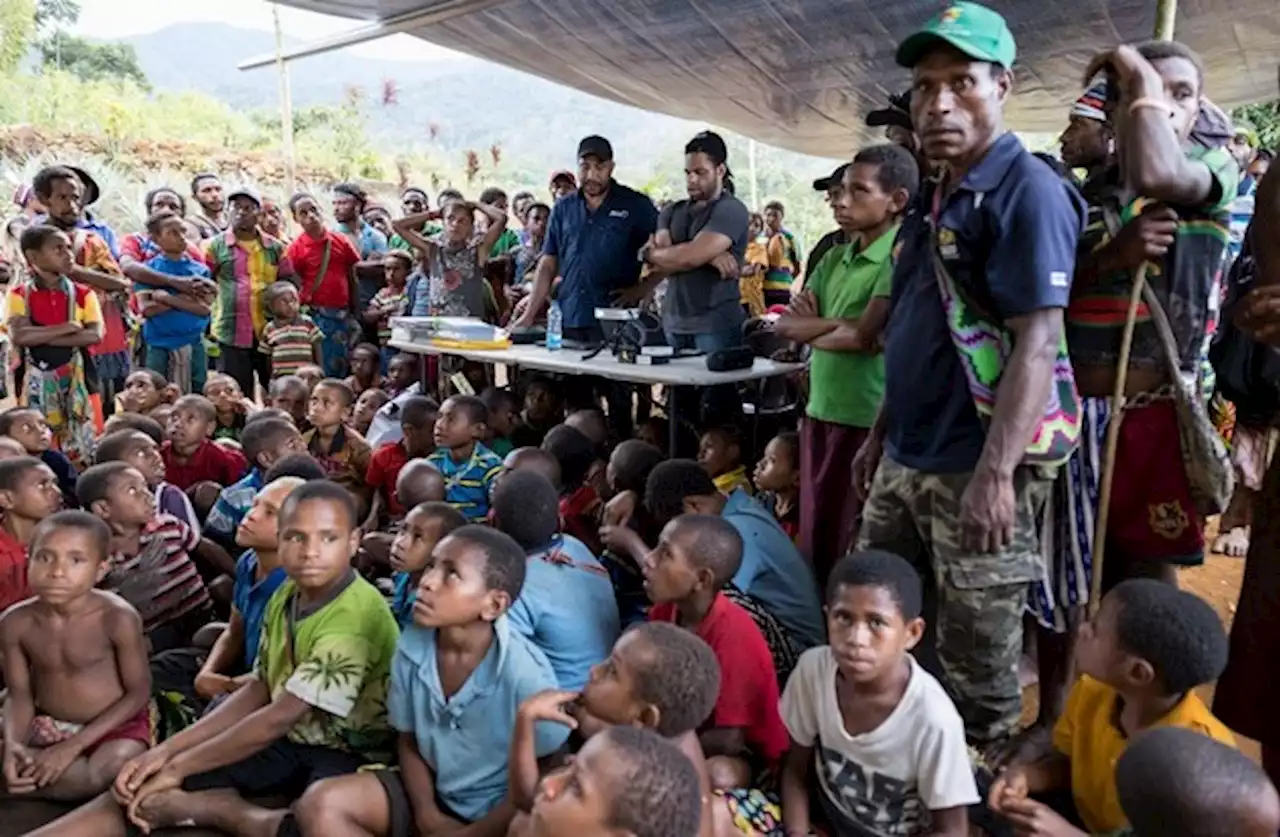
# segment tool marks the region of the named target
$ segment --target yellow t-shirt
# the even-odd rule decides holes
[[[1085,675],[1072,688],[1064,710],[1054,729],[1053,742],[1056,749],[1070,759],[1072,793],[1081,818],[1091,834],[1109,833],[1124,827],[1127,821],[1119,803],[1115,777],[1117,762],[1130,741],[1115,723],[1118,694],[1113,688]],[[1194,730],[1232,747],[1237,746],[1233,734],[1213,715],[1193,691],[1152,727],[1175,727]]]
[[[732,470],[713,478],[716,488],[723,494],[727,496],[735,490],[740,488],[744,490],[750,495],[754,493],[754,489],[746,473],[745,466],[740,466]]]

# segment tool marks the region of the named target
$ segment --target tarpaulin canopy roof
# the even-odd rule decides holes
[[[626,104],[723,126],[773,145],[824,156],[845,156],[868,135],[861,118],[908,84],[908,73],[894,64],[895,44],[946,4],[933,0],[435,0],[297,0],[282,0],[286,5],[369,21],[383,21],[420,10],[450,8],[447,19],[408,26],[410,34]],[[1024,131],[1057,131],[1065,123],[1065,106],[1081,92],[1081,74],[1093,52],[1116,43],[1151,37],[1157,0],[990,0],[1009,22],[1018,46],[1015,96],[1006,113],[1009,126]],[[1198,51],[1206,62],[1206,93],[1224,107],[1275,97],[1280,53],[1280,5],[1274,0],[1180,0],[1176,37]]]

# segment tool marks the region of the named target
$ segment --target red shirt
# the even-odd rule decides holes
[[[380,492],[386,501],[389,515],[394,518],[403,517],[406,511],[396,496],[396,485],[400,472],[410,460],[402,441],[383,444],[373,453],[368,467],[365,481],[372,490]]]
[[[166,470],[166,481],[185,491],[197,483],[207,481],[226,487],[240,480],[248,472],[248,463],[242,453],[205,440],[186,462],[179,462],[170,441],[164,441],[161,451]]]
[[[320,308],[349,308],[351,302],[349,279],[350,271],[362,259],[345,236],[326,230],[325,237],[317,240],[305,233],[298,236],[286,249],[285,256],[293,265],[298,278],[299,294],[302,304]],[[323,260],[326,241],[330,243],[330,257],[324,277],[313,293]]]
[[[121,258],[128,257],[134,261],[143,264],[156,256],[161,255],[160,249],[146,234],[136,233],[125,236],[120,245]],[[186,255],[198,263],[207,265],[204,251],[200,248],[193,244],[187,244]]]
[[[595,555],[601,552],[599,536],[600,523],[598,517],[600,500],[592,485],[585,484],[576,491],[560,500],[559,511],[562,531],[588,545]]]
[[[753,753],[771,767],[776,766],[790,745],[789,734],[781,719],[779,710],[780,696],[775,667],[768,645],[756,624],[746,610],[731,601],[722,593],[718,593],[706,617],[692,631],[710,646],[717,658],[721,669],[720,692],[712,714],[703,728],[741,728]],[[676,603],[654,604],[649,613],[650,621],[675,623],[678,619]]]
[[[0,613],[12,605],[28,598],[32,595],[28,586],[27,575],[27,550],[25,545],[0,528]]]

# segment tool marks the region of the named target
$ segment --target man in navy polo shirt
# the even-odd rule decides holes
[[[1003,127],[1002,106],[1011,91],[1016,46],[1004,19],[976,3],[958,2],[899,45],[897,62],[913,70],[912,118],[926,158],[945,167],[941,182],[927,184],[901,229],[886,337],[886,393],[879,418],[854,463],[855,490],[867,493],[859,548],[882,548],[913,558],[937,586],[937,650],[942,672],[974,743],[987,749],[1006,740],[1020,716],[1021,698],[1017,675],[1029,581],[1038,578],[1042,565],[1038,525],[1050,488],[1049,472],[1021,464],[1049,401],[1084,211],[1080,196]],[[988,424],[980,419],[944,309],[934,252],[965,296],[977,302],[1009,337],[1013,347],[993,388],[995,408]]]
[[[584,138],[578,146],[580,188],[557,200],[550,217],[544,245],[526,310],[512,327],[530,327],[546,303],[555,276],[561,277],[556,294],[563,317],[563,337],[574,341],[597,342],[603,337],[594,312],[597,307],[613,307],[620,292],[637,287],[643,266],[636,256],[656,229],[658,212],[650,198],[613,180],[614,167],[613,150],[608,140],[595,135]],[[629,386],[579,377],[573,383],[584,386],[594,386],[608,398],[610,424],[621,439],[631,435],[631,391]]]
[[[610,142],[601,136],[588,136],[580,142],[578,152],[580,188],[557,201],[550,216],[543,252],[537,269],[528,308],[514,326],[531,326],[547,300],[553,280],[558,274],[562,279],[556,294],[563,317],[564,337],[591,342],[600,338],[600,328],[594,313],[596,307],[612,307],[616,293],[638,285],[642,266],[636,255],[656,230],[658,212],[649,197],[615,182],[613,152]]]

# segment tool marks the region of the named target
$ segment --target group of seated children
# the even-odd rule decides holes
[[[995,835],[1274,835],[1280,828],[1280,797],[1194,693],[1225,665],[1224,630],[1207,603],[1158,581],[1130,581],[1115,587],[1082,633],[1076,661],[1081,673],[1054,732],[1052,751],[1008,764],[994,777],[972,765],[962,721],[941,683],[910,654],[924,633],[922,580],[903,556],[858,551],[833,564],[824,595],[788,529],[800,492],[794,433],[770,440],[750,485],[741,441],[720,427],[704,433],[699,459],[673,459],[640,438],[610,446],[609,428],[596,408],[564,412],[547,382],[433,401],[393,358],[389,385],[367,351],[352,380],[276,377],[264,408],[246,401],[229,377],[211,375],[201,394],[164,402],[165,381],[140,381],[111,421],[82,474],[53,447],[42,415],[21,407],[0,414],[0,627],[4,679],[3,780],[6,794],[80,804],[36,836],[93,837],[192,825],[236,835],[629,835],[637,837],[969,835],[972,823]],[[387,399],[370,416],[395,430],[370,439],[353,424],[366,393],[377,390]]]

